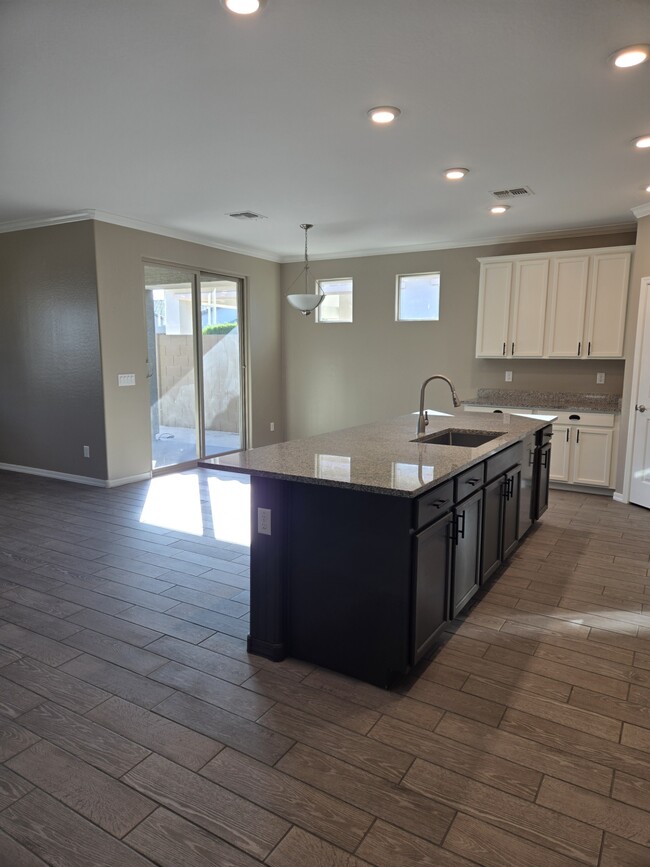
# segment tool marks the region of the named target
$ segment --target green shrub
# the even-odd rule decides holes
[[[202,330],[202,334],[210,334],[225,335],[237,327],[237,322],[223,323],[205,326]]]

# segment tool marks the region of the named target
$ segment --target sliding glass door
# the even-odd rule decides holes
[[[154,471],[191,465],[199,458],[244,448],[244,395],[243,382],[242,287],[241,280],[156,264],[145,264],[145,279],[149,389],[151,410],[152,466]]]

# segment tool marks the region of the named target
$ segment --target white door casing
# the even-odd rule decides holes
[[[629,501],[650,509],[650,278],[645,278],[642,283],[637,334],[637,351],[635,361],[635,373],[631,399],[630,428],[631,449],[630,486]]]

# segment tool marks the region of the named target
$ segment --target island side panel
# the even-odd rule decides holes
[[[291,655],[384,687],[408,670],[412,623],[412,499],[325,486],[292,484],[289,498],[287,626],[289,649]]]
[[[288,483],[270,478],[251,476],[251,525],[250,630],[247,643],[248,651],[276,661],[284,659],[288,652],[286,629],[286,576]],[[270,510],[270,533],[259,532],[259,509]]]

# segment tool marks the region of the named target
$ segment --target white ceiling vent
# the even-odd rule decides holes
[[[528,187],[525,187],[521,187],[491,191],[492,196],[499,200],[517,198],[519,197],[533,195],[533,191]]]
[[[268,219],[265,216],[251,211],[244,211],[238,212],[230,213],[229,216],[236,219],[241,220],[259,220]]]

